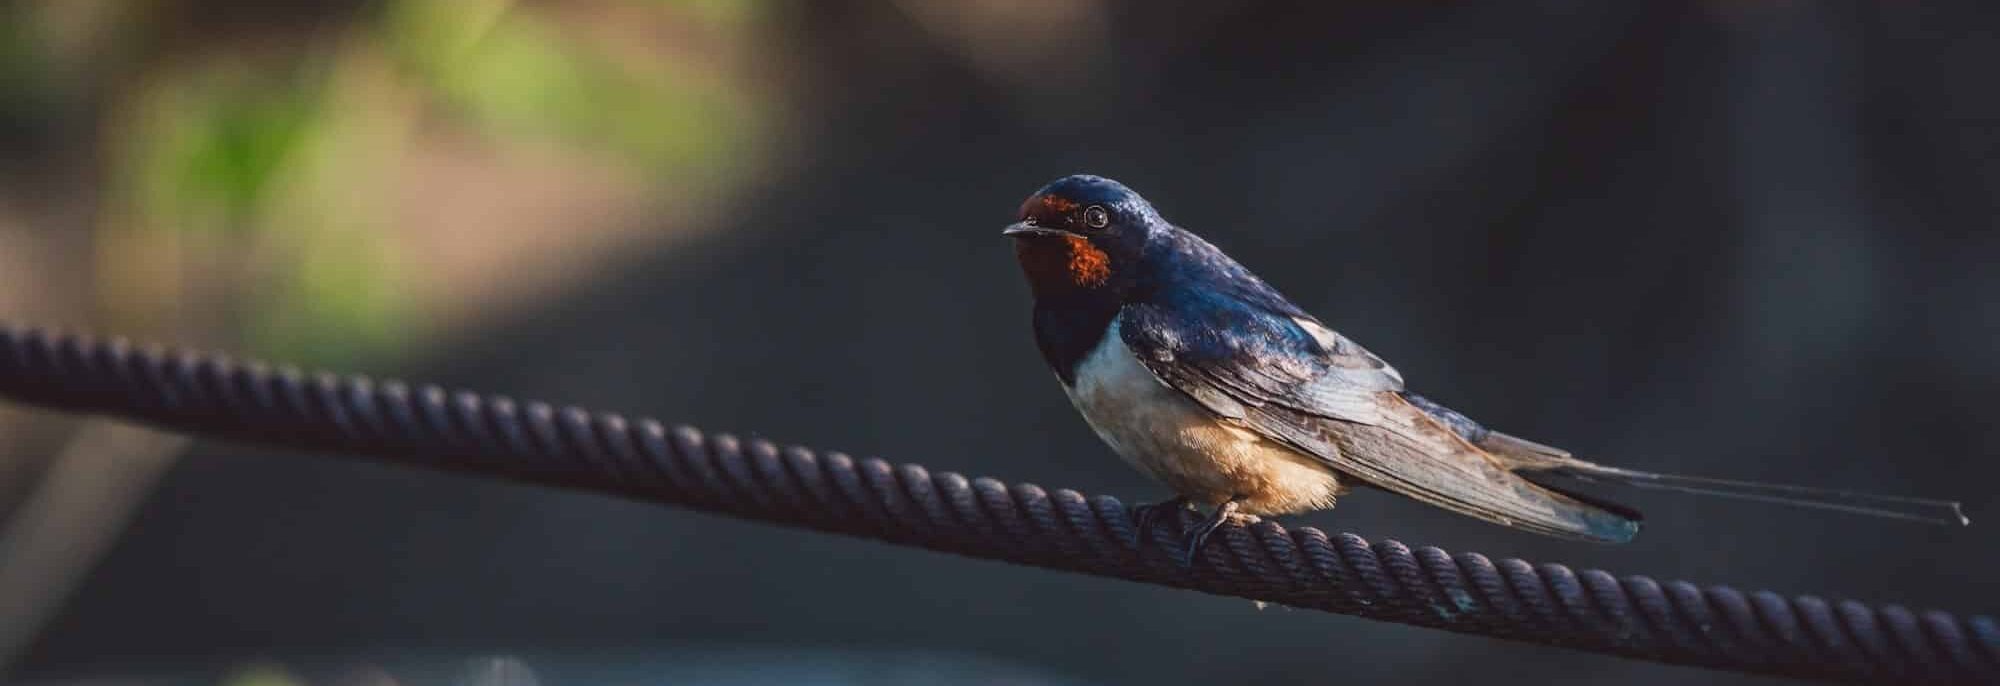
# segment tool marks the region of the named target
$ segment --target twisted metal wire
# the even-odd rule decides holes
[[[983,558],[1169,586],[1446,630],[1670,663],[1765,674],[1855,682],[2000,683],[2000,625],[1993,618],[1709,586],[1460,553],[1262,522],[1222,528],[1192,568],[1175,562],[1176,527],[1160,526],[1138,541],[1132,516],[1119,500],[959,474],[700,432],[653,421],[468,392],[234,362],[222,356],[154,349],[0,324],[0,397],[52,408],[135,420],[177,431],[586,490]]]

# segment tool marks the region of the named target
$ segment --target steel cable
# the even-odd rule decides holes
[[[445,389],[239,363],[218,355],[177,352],[0,324],[0,397],[50,408],[130,419],[174,431],[580,489],[983,558],[1189,589],[1393,622],[1649,660],[1753,673],[1856,682],[2000,683],[2000,625],[1993,618],[1709,586],[1460,553],[1262,522],[1224,527],[1191,568],[1176,562],[1177,527],[1157,526],[1138,542],[1132,515],[1117,499],[944,472],[701,432],[654,421]]]

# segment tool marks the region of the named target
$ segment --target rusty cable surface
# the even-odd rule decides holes
[[[2000,623],[1991,618],[1670,581],[1461,553],[1262,522],[1224,527],[1191,569],[1175,561],[1176,526],[1155,526],[1147,541],[1137,541],[1131,512],[1115,498],[1016,484],[721,435],[613,414],[398,382],[300,372],[206,354],[151,348],[0,323],[0,397],[49,408],[127,419],[178,432],[590,491],[982,558],[1175,587],[1400,623],[1669,663],[1753,673],[1854,682],[2000,683]]]

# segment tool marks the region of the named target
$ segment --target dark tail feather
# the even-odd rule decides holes
[[[1592,507],[1603,510],[1618,518],[1635,522],[1644,522],[1643,514],[1635,509],[1613,501],[1561,485],[1553,484],[1537,479],[1529,480],[1543,488],[1557,493]]]
[[[1526,475],[1551,474],[1587,480],[1610,480],[1639,487],[1774,503],[1943,525],[1970,525],[1959,502],[1943,500],[1885,495],[1777,484],[1655,473],[1612,467],[1579,460],[1566,451],[1498,432],[1481,430],[1475,442],[1511,469]]]
[[[1961,502],[1885,495],[1787,485],[1655,473],[1605,466],[1570,458],[1547,472],[1585,479],[1606,479],[1646,488],[1776,503],[1943,525],[1968,525],[1971,521],[1962,513]]]

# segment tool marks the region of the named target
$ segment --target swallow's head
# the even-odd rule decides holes
[[[1017,258],[1036,297],[1088,294],[1099,297],[1118,297],[1136,281],[1149,237],[1162,220],[1148,202],[1136,193],[1112,179],[1088,175],[1074,175],[1055,180],[1029,197],[1020,207],[1018,220],[1002,232],[1014,241]]]

